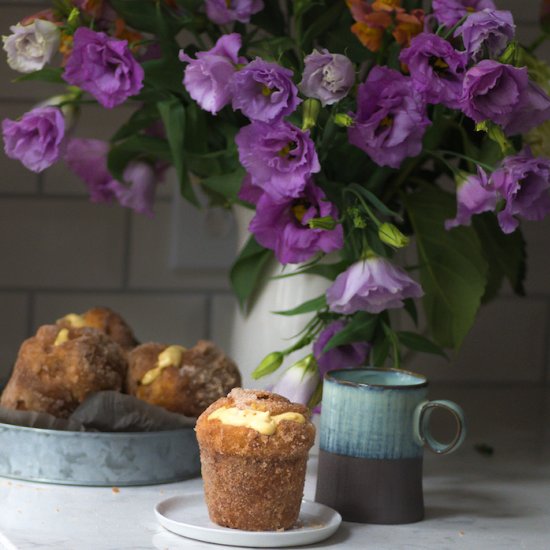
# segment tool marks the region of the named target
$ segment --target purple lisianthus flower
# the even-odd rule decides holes
[[[397,168],[405,158],[418,155],[422,148],[422,139],[426,128],[430,123],[426,113],[426,103],[420,93],[415,90],[412,80],[394,70],[384,67],[376,66],[371,71],[366,81],[358,87],[358,108],[354,124],[348,128],[348,137],[350,142],[364,151],[379,165]]]
[[[458,107],[462,91],[462,83],[468,58],[465,53],[456,51],[448,41],[436,35],[427,33],[421,33],[412,39],[410,47],[402,51],[399,59],[407,65],[412,79],[416,89],[423,94],[428,103],[441,104],[454,109]]]
[[[467,71],[463,83],[463,90],[461,100],[462,111],[476,122],[489,120],[501,126],[506,135],[513,135],[527,132],[550,118],[550,99],[543,90],[529,80],[526,67],[518,68],[491,60],[484,60]]]
[[[202,109],[215,114],[231,101],[231,95],[230,82],[235,72],[237,63],[246,63],[246,59],[238,56],[238,52],[241,47],[241,36],[236,33],[221,36],[213,48],[207,51],[197,53],[195,60],[180,50],[179,60],[189,63],[185,70],[183,83],[192,98],[199,104]]]
[[[529,220],[542,220],[550,211],[550,159],[534,156],[527,150],[519,154],[505,158],[500,168],[493,173],[490,182],[490,187],[494,188],[506,201],[505,207],[498,215],[498,221],[503,232],[508,234],[516,230],[519,224],[516,215]]]
[[[259,12],[264,8],[264,4],[263,0],[206,0],[206,12],[209,19],[213,22],[219,25],[224,25],[236,21],[243,23],[248,23],[251,16]]]
[[[101,32],[95,32],[85,27],[79,27],[74,35],[73,50],[67,61],[63,75],[64,80],[70,84],[81,88],[88,92],[102,105],[107,108],[112,108],[122,103],[129,97],[138,94],[143,85],[144,72],[142,67],[134,58],[128,47],[127,41],[114,39]]]
[[[468,56],[476,62],[485,57],[495,58],[501,54],[515,35],[515,25],[511,11],[485,9],[470,15],[462,25],[455,31],[454,36],[461,36]]]
[[[329,324],[319,335],[313,346],[313,353],[318,362],[319,371],[322,376],[330,370],[353,368],[364,364],[369,354],[371,347],[370,343],[364,342],[356,342],[335,347],[324,353],[323,349],[333,336],[343,330],[347,323],[343,320],[338,320]]]
[[[140,214],[144,214],[149,216],[153,216],[153,207],[157,183],[157,176],[153,167],[149,163],[138,161],[132,161],[127,166],[123,174],[123,179],[126,185],[116,180],[111,181],[110,187],[121,206],[129,208]]]
[[[261,197],[263,196],[264,192],[261,187],[253,184],[251,175],[247,173],[243,179],[241,186],[238,193],[238,198],[243,201],[251,204],[256,205]]]
[[[26,113],[18,120],[3,119],[2,130],[4,142],[4,149],[7,156],[20,161],[26,168],[35,172],[41,172],[59,160],[63,152],[65,132],[65,121],[61,110],[56,107],[38,107]]]
[[[488,177],[486,173],[482,168],[478,167],[477,175],[464,173],[458,182],[457,193],[457,213],[456,217],[445,221],[445,227],[447,230],[462,225],[470,225],[472,215],[495,210],[497,201],[497,194],[495,190],[488,187]]]
[[[305,96],[318,99],[324,107],[326,105],[331,105],[346,97],[348,93],[355,81],[355,71],[352,62],[345,56],[341,54],[332,54],[328,50],[324,49],[320,51],[315,50],[304,59],[304,70],[299,88]]]
[[[406,272],[382,257],[371,257],[352,264],[347,270],[340,274],[326,292],[327,302],[331,311],[344,314],[351,314],[361,310],[371,313],[379,313],[387,309],[398,308],[402,307],[404,299],[422,297],[423,291],[419,284],[412,280]]]
[[[440,24],[451,27],[460,21],[464,16],[485,9],[497,9],[493,0],[433,0],[432,5],[433,13]]]
[[[112,188],[113,177],[107,167],[107,155],[109,151],[109,143],[105,141],[94,139],[86,139],[74,138],[69,141],[65,156],[65,161],[70,169],[85,182],[92,202],[107,202],[111,201],[115,198],[115,194]]]
[[[301,195],[311,174],[319,172],[320,166],[313,142],[307,131],[303,131],[284,120],[271,124],[256,122],[242,128],[235,138],[238,148],[240,161],[252,177],[252,183],[260,187],[275,200],[297,197]]]
[[[74,138],[69,141],[65,157],[65,161],[70,169],[84,181],[88,189],[91,202],[110,202],[116,199],[122,206],[130,208],[138,213],[151,216],[157,182],[159,178],[158,172],[163,170],[154,168],[150,165],[141,161],[133,161],[128,164],[123,175],[124,183],[117,181],[108,170],[107,163],[107,158],[110,146],[108,142],[102,140]]]
[[[239,110],[252,121],[273,122],[292,113],[301,101],[298,97],[298,90],[292,80],[293,72],[275,63],[265,61],[260,58],[256,58],[242,69],[236,72],[231,82],[232,92],[232,106],[234,110]]]
[[[258,201],[256,207],[256,213],[249,226],[249,230],[261,245],[274,251],[279,262],[283,264],[304,262],[319,252],[329,253],[343,248],[343,229],[339,223],[332,229],[311,228],[308,223],[311,219],[329,217],[336,220],[339,214],[337,208],[327,200],[323,191],[310,180],[298,198],[290,198],[283,201],[276,201],[266,192]]]

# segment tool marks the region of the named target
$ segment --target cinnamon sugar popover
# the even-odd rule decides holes
[[[308,453],[314,442],[315,428],[310,419],[309,409],[271,392],[235,388],[226,397],[219,399],[203,412],[197,421],[196,432],[199,444],[206,502],[211,520],[219,525],[249,531],[264,531],[290,529],[298,519],[303,491]]]
[[[127,366],[125,355],[121,347],[100,331],[89,327],[75,328],[64,328],[54,325],[45,325],[40,327],[35,336],[28,339],[21,345],[11,377],[0,399],[0,406],[12,409],[45,412],[61,418],[67,418],[90,393],[105,390],[120,391],[123,387]]]
[[[233,388],[241,384],[240,372],[234,362],[219,348],[209,341],[201,340],[193,347],[188,349],[181,346],[156,343],[145,343],[133,349],[128,356],[129,364],[126,389],[127,392],[147,402],[190,417],[198,417],[206,408],[220,397],[225,395]]]

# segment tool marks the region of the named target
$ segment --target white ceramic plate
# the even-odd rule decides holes
[[[338,528],[342,520],[340,514],[324,505],[303,499],[297,527],[289,530],[279,532],[265,531],[257,532],[232,529],[219,526],[210,521],[202,492],[188,495],[169,498],[157,504],[155,508],[155,514],[161,525],[170,531],[185,537],[206,542],[237,546],[261,548],[270,547],[283,547],[310,544],[324,540],[332,535]]]

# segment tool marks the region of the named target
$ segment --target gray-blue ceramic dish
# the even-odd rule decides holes
[[[24,427],[0,423],[0,476],[25,480],[60,484],[94,486],[125,486],[159,484],[178,481],[197,476],[200,472],[199,450],[193,427],[165,431],[121,433],[89,432],[75,432]]]

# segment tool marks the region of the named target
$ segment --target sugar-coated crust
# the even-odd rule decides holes
[[[21,347],[10,379],[0,399],[0,405],[7,408],[47,412],[58,417],[65,418],[91,393],[103,390],[121,391],[126,374],[127,364],[124,352],[121,347],[104,334],[93,328],[68,328],[68,341],[58,345],[54,343],[61,328],[56,325],[45,325],[38,330],[36,335],[23,342]]]
[[[95,328],[108,336],[125,350],[129,350],[135,347],[138,343],[131,328],[121,315],[106,307],[94,307],[81,314],[87,327]],[[70,326],[66,320],[60,319],[57,324],[66,327]]]
[[[181,367],[165,367],[151,384],[141,386],[140,381],[147,372],[156,367],[159,355],[169,345],[152,342],[140,345],[130,352],[127,380],[127,392],[145,401],[188,416],[197,417],[213,402],[241,383],[240,373],[235,363],[210,341],[201,340],[193,347],[183,353]]]
[[[223,526],[250,531],[271,531],[291,528],[298,519],[303,491],[307,458],[307,454],[290,459],[272,459],[223,455],[219,453],[210,453],[201,449],[201,462],[207,507],[212,521]]]
[[[293,403],[281,396],[270,392],[264,391],[234,388],[227,397],[219,399],[204,411],[197,421],[196,432],[199,444],[210,452],[225,455],[231,455],[253,457],[288,457],[306,456],[314,441],[315,435],[315,426],[311,423],[309,409],[301,404]],[[218,419],[208,420],[209,415],[217,409],[223,407],[233,407],[269,411],[273,416],[287,412],[296,412],[302,414],[306,419],[305,424],[287,420],[280,422],[275,433],[271,435],[264,435],[249,427],[225,425]]]

